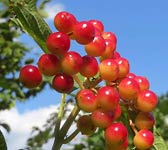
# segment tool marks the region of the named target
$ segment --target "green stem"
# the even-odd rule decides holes
[[[67,133],[70,127],[78,114],[80,110],[78,106],[75,105],[75,106],[69,116],[66,121],[62,127],[60,131],[61,136],[65,136]]]
[[[76,81],[80,88],[81,89],[85,89],[85,87],[84,87],[82,82],[80,80],[77,75],[73,75],[74,80]]]
[[[75,131],[64,140],[64,144],[68,143],[73,139],[77,136],[76,135],[80,132],[77,128]]]
[[[64,111],[66,96],[66,94],[62,94],[62,95],[59,111],[57,116],[57,120],[55,125],[54,134],[55,138],[54,139],[54,143],[52,149],[53,150],[58,150],[61,146],[62,145],[60,141],[60,135],[59,130],[60,132],[60,126]]]

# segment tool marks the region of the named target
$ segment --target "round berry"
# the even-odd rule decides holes
[[[41,56],[38,61],[38,67],[42,73],[43,74],[47,76],[52,76],[59,72],[60,70],[60,62],[57,56],[53,54],[45,54],[41,55]]]
[[[120,83],[118,88],[120,97],[124,100],[128,101],[135,100],[137,99],[135,98],[137,98],[140,91],[140,89],[139,85],[134,79],[130,78],[126,78],[122,79]]]
[[[95,95],[91,90],[87,89],[82,89],[84,90],[81,90],[77,93],[76,98],[76,102],[79,108],[86,112],[92,112],[97,109],[98,105],[98,103]]]
[[[74,81],[72,77],[73,76],[68,75],[64,73],[59,73],[55,75],[52,81],[52,87],[57,91],[63,93],[68,93],[73,89]]]
[[[75,39],[79,44],[84,44],[82,45],[90,43],[94,38],[95,34],[95,29],[93,25],[89,22],[85,21],[80,21],[82,22],[79,22],[74,26],[73,31],[73,35]]]
[[[40,85],[40,84],[42,80],[42,75],[41,73],[37,67],[32,65],[25,65],[27,66],[22,67],[20,71],[19,78],[21,82],[25,87],[30,88],[34,88]]]
[[[51,33],[48,37],[46,41],[46,44],[49,51],[54,54],[61,56],[63,55],[69,50],[70,46],[70,40],[69,36],[62,32],[53,32],[55,33]]]
[[[62,57],[61,61],[61,65],[63,72],[67,73],[65,74],[73,75],[79,72],[81,67],[82,67],[82,58],[79,53],[78,53],[74,51],[70,51],[68,52]]]
[[[150,112],[154,110],[158,103],[158,99],[155,93],[149,90],[145,90],[145,91],[140,92],[137,99],[136,106],[140,111],[145,112]]]
[[[136,147],[136,148],[141,149],[146,149],[150,148],[153,144],[154,140],[154,136],[152,132],[146,129],[143,129],[141,130],[137,133],[136,134],[134,137],[133,142]]]

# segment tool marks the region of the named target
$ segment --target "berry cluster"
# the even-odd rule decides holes
[[[20,79],[24,86],[28,88],[32,88],[36,87],[41,83],[43,75],[52,77],[52,87],[57,91],[63,93],[70,93],[72,90],[76,81],[81,89],[77,91],[75,99],[76,99],[76,105],[83,111],[88,113],[78,118],[77,127],[81,132],[83,134],[90,135],[95,132],[98,127],[104,129],[104,136],[106,143],[106,150],[126,150],[129,144],[128,139],[128,133],[126,125],[120,119],[123,109],[127,114],[132,130],[136,133],[133,139],[133,143],[137,149],[147,149],[151,147],[154,141],[154,137],[152,131],[153,126],[155,122],[154,118],[151,112],[154,110],[158,102],[156,94],[149,89],[150,85],[147,78],[130,73],[130,68],[129,61],[125,58],[120,56],[120,54],[116,51],[117,41],[116,35],[112,32],[105,32],[103,23],[98,20],[78,21],[73,14],[64,11],[57,14],[54,19],[54,25],[58,31],[50,34],[47,38],[46,43],[49,53],[46,53],[41,56],[38,61],[38,67],[31,65],[24,66],[20,72]],[[86,55],[82,57],[77,51],[69,51],[71,40],[75,40],[78,44],[83,45]],[[77,74],[83,76],[85,80],[81,81],[77,78]]]

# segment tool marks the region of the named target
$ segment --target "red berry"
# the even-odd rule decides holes
[[[128,73],[126,77],[128,78],[132,78],[135,79],[136,75],[133,73]]]
[[[54,24],[57,30],[61,32],[67,33],[68,34],[72,32],[73,30],[74,25],[78,22],[77,21],[74,15],[68,12],[64,11],[57,13],[54,19]]]
[[[119,67],[119,73],[118,78],[121,79],[125,77],[127,77],[125,76],[129,73],[130,67],[128,60],[125,58],[121,57],[117,59],[114,60],[117,62],[117,63]]]
[[[99,33],[102,33],[104,30],[104,26],[102,22],[98,20],[89,20],[89,21],[95,28]]]
[[[108,127],[106,128],[105,133],[105,141],[108,143],[106,144],[115,145],[123,144],[127,138],[128,136],[127,128],[121,123],[119,122],[115,122],[117,123],[113,123]]]
[[[115,81],[118,77],[119,71],[119,67],[117,63],[112,59],[106,59],[104,60],[100,63],[99,68],[101,78],[105,80],[110,82],[111,81]]]
[[[113,41],[109,39],[105,39],[105,42],[106,46],[105,51],[102,53],[101,57],[101,61],[102,60],[109,58],[113,58],[114,52],[116,48],[116,43]]]
[[[55,33],[51,33],[48,37],[46,41],[46,44],[49,51],[54,54],[59,55],[63,55],[69,50],[70,46],[70,40],[69,36],[62,32],[53,32]]]
[[[76,98],[76,102],[79,108],[86,112],[92,112],[97,109],[98,105],[98,103],[95,95],[91,90],[87,89],[82,89],[84,90],[81,90],[77,93]]]
[[[133,142],[136,147],[137,148],[142,149],[146,149],[150,148],[153,144],[154,140],[154,136],[151,131],[150,131],[146,129],[143,129],[141,130],[137,133],[136,134],[134,137]]]
[[[147,90],[149,90],[150,84],[146,77],[140,76],[136,76],[134,79],[137,81],[140,87],[141,92],[142,91]]]
[[[57,91],[63,93],[68,93],[73,89],[74,81],[72,77],[72,76],[62,73],[58,73],[58,75],[57,73],[53,79],[52,83],[52,87]]]
[[[120,52],[114,51],[113,56],[112,58],[115,59],[117,59],[121,57],[119,53]]]
[[[121,81],[118,88],[119,90],[119,94],[122,99],[127,101],[136,100],[136,98],[137,98],[140,91],[140,89],[139,85],[134,79],[130,78],[125,78],[122,80]]]
[[[106,111],[102,109],[98,109],[93,112],[92,113],[91,117],[94,124],[96,126],[100,128],[107,128],[111,123],[112,125],[112,123],[114,120],[114,113],[111,111]]]
[[[113,41],[117,44],[117,39],[116,35],[112,32],[103,32],[102,35],[104,39],[109,39]]]
[[[150,112],[154,110],[158,103],[158,99],[155,93],[149,90],[145,90],[145,91],[140,92],[137,99],[137,104],[136,102],[137,109],[138,109],[143,112]]]
[[[52,76],[59,72],[60,70],[60,62],[57,56],[52,54],[45,54],[41,55],[41,56],[38,61],[38,67],[42,73],[43,74],[47,76]]]
[[[101,108],[107,111],[111,111],[114,110],[119,103],[120,98],[117,90],[114,88],[110,86],[104,86],[100,88],[97,93],[97,99],[99,104]]]
[[[95,34],[95,29],[93,25],[89,22],[85,21],[81,21],[83,22],[79,22],[74,26],[73,31],[73,35],[76,41],[80,44],[87,44],[91,42],[94,38]]]
[[[20,80],[25,87],[30,88],[34,88],[40,85],[41,81],[42,81],[42,77],[41,73],[37,67],[32,65],[27,65],[23,67],[22,67],[20,71],[20,75],[19,76]]]
[[[93,42],[88,43],[90,44],[85,45],[85,50],[88,55],[93,56],[95,57],[100,56],[104,53],[106,46],[105,41],[103,37],[99,35],[96,35],[92,41]]]
[[[61,65],[63,72],[67,73],[65,74],[73,75],[79,72],[81,67],[82,67],[82,58],[79,53],[78,53],[74,51],[70,51],[68,52],[62,57],[61,61]]]
[[[83,62],[80,69],[80,74],[88,78],[95,76],[98,72],[99,69],[98,64],[98,63],[95,57],[90,56],[86,55],[87,56],[83,56],[82,59],[83,61],[81,62]]]

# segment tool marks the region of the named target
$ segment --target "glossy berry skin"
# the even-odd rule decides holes
[[[110,86],[104,86],[100,88],[97,93],[97,99],[99,104],[101,108],[107,111],[111,111],[114,110],[119,103],[120,98],[117,90],[114,88]]]
[[[99,70],[98,63],[95,57],[90,56],[86,55],[82,57],[82,65],[80,69],[80,74],[84,76],[85,77],[89,78],[95,76],[98,72]]]
[[[114,51],[113,56],[112,58],[115,59],[117,59],[121,57],[120,53],[116,51]]]
[[[78,22],[77,21],[74,15],[70,13],[65,11],[60,11],[62,12],[57,13],[54,19],[54,24],[57,30],[61,32],[63,32],[67,34],[70,34],[73,30],[74,25]]]
[[[120,83],[118,88],[120,97],[124,100],[129,101],[133,100],[134,101],[136,100],[140,91],[140,89],[139,85],[134,79],[130,78],[125,78],[123,79],[122,79]]]
[[[117,122],[113,123],[105,129],[105,133],[104,134],[105,140],[107,144],[113,145],[116,146],[114,145],[119,145],[124,143],[128,136],[127,128],[121,123],[120,122]]]
[[[82,117],[81,115],[77,121],[77,127],[80,132],[84,135],[91,135],[95,132],[96,128],[96,127],[93,123],[90,115],[83,115]]]
[[[69,50],[70,46],[70,39],[68,35],[62,32],[53,32],[55,33],[51,33],[48,37],[46,41],[46,44],[49,51],[54,54],[61,56],[63,55]]]
[[[102,22],[98,20],[89,20],[89,21],[95,28],[100,34],[104,31],[104,26]]]
[[[136,117],[135,120],[135,124],[138,129],[152,129],[155,123],[155,120],[153,115],[149,112],[139,112]]]
[[[82,45],[88,44],[94,39],[95,33],[95,29],[94,27],[90,22],[86,21],[80,21],[82,22],[78,22],[74,27],[73,29],[73,33],[74,39],[80,44],[84,44]]]
[[[106,59],[102,61],[99,66],[99,70],[101,78],[105,80],[110,82],[111,81],[115,81],[118,77],[119,71],[119,67],[117,63],[116,64],[115,60],[111,59]]]
[[[81,67],[82,67],[82,58],[79,53],[78,53],[74,51],[70,51],[68,52],[62,57],[61,62],[61,66],[64,73],[71,75],[73,75],[79,72]]]
[[[154,136],[151,131],[150,131],[146,129],[143,129],[141,130],[137,133],[136,134],[133,139],[133,142],[136,147],[140,149],[146,149],[150,148],[153,144],[154,140]]]
[[[136,76],[134,79],[137,81],[140,87],[140,91],[149,90],[150,86],[150,84],[147,78],[142,76]]]
[[[52,81],[52,87],[57,91],[61,93],[68,93],[73,89],[74,81],[72,77],[73,76],[68,75],[64,73],[59,73],[55,75]]]
[[[102,55],[105,50],[106,46],[105,41],[103,37],[99,35],[96,35],[93,40],[93,41],[86,45],[85,44],[85,49],[86,53],[90,56],[97,57]]]
[[[25,87],[30,88],[34,88],[40,85],[40,84],[42,80],[42,75],[41,73],[37,67],[32,65],[25,65],[27,66],[22,67],[20,71],[19,78],[21,82]]]
[[[100,108],[101,109],[98,109],[93,112],[92,113],[91,115],[92,121],[96,127],[103,128],[107,128],[111,123],[112,125],[112,123],[114,120],[114,113],[111,111],[104,111],[104,110]]]
[[[126,58],[121,57],[117,59],[114,60],[117,62],[117,63],[119,67],[119,73],[118,78],[121,79],[125,77],[126,77],[126,76],[129,72],[130,71],[130,67],[129,62]]]
[[[113,41],[117,44],[117,39],[116,35],[112,32],[103,32],[102,35],[104,39],[109,39]]]
[[[145,91],[140,92],[138,96],[136,105],[137,109],[138,109],[143,112],[150,112],[154,110],[158,103],[158,99],[155,93],[149,90],[145,90]]]
[[[103,52],[101,56],[101,60],[103,60],[109,58],[113,58],[114,52],[116,48],[116,43],[113,41],[109,39],[105,39],[105,43],[106,47],[104,52]]]
[[[52,76],[59,72],[60,70],[60,62],[57,56],[53,54],[44,54],[42,55],[41,55],[38,61],[38,68],[40,69],[41,73],[47,76]]]
[[[128,78],[130,78],[135,79],[136,75],[133,73],[129,73],[125,76]]]
[[[113,111],[114,115],[114,120],[118,119],[121,115],[122,114],[122,110],[121,109],[120,104],[118,104]]]
[[[76,98],[76,102],[79,108],[84,111],[87,112],[92,112],[97,109],[98,105],[98,103],[96,97],[96,96],[91,90],[87,89],[82,89],[84,90],[81,90],[77,93]]]

